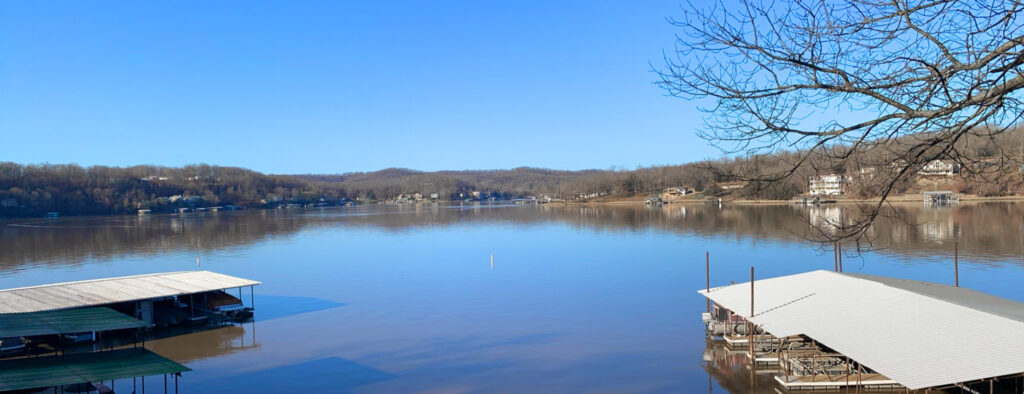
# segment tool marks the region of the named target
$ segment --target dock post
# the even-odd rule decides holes
[[[843,257],[842,244],[838,242],[838,258],[839,272],[843,272]]]
[[[706,270],[706,292],[709,293],[710,291],[710,285],[709,262],[709,253],[710,252],[706,251],[706,262],[705,266]],[[706,308],[706,312],[710,312],[710,298],[707,297],[710,294],[706,294]]]
[[[749,327],[748,334],[748,341],[750,353],[751,361],[751,366],[752,374],[756,364],[754,349],[754,329],[755,327],[752,319],[754,316],[754,268],[752,265],[750,268],[751,280],[751,310],[750,317],[748,320]],[[753,376],[751,379],[753,384]]]
[[[958,242],[957,238],[954,238],[954,260],[955,282],[955,287],[959,287],[958,261]]]
[[[834,241],[833,246],[834,268],[834,272],[839,272],[838,253],[838,243]]]
[[[850,376],[851,372],[851,365],[849,359],[849,357],[844,357],[847,368],[846,379],[846,388],[845,392],[848,394],[850,390],[849,381]]]

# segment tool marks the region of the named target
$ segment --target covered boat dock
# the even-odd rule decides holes
[[[777,374],[774,380],[784,389],[836,390],[845,387],[906,390],[968,389],[978,392],[990,392],[1006,384],[1012,389],[1024,376],[1024,304],[963,288],[934,283],[829,271],[813,271],[805,273],[761,280],[698,291],[714,303],[714,312],[707,316],[709,333],[735,339],[747,337],[741,346],[747,347],[749,359],[771,362]]]
[[[0,290],[0,340],[13,338],[49,348],[49,356],[38,356],[38,352],[0,360],[0,391],[36,389],[53,387],[55,392],[69,385],[100,385],[106,381],[130,378],[135,393],[135,377],[142,377],[144,391],[146,376],[164,376],[164,390],[168,388],[167,377],[174,376],[174,391],[177,392],[177,380],[182,372],[191,371],[187,367],[150,351],[138,346],[139,331],[154,326],[154,313],[161,310],[184,315],[186,308],[197,309],[193,302],[202,298],[204,313],[234,313],[237,319],[239,310],[252,310],[252,288],[260,282],[207,271],[186,271],[79,281]],[[95,341],[97,334],[119,330],[136,330],[121,344],[129,347],[117,349],[115,341],[110,341],[107,350],[78,353],[65,351],[61,336],[84,333]],[[243,309],[241,290],[246,287],[250,288],[250,306]],[[236,300],[224,291],[236,288],[240,291]],[[225,312],[218,308],[226,302],[236,309]],[[217,305],[207,309],[207,298],[216,301]]]
[[[177,378],[180,374],[191,370],[183,365],[141,348],[124,349],[91,353],[71,354],[61,356],[41,357],[0,360],[0,391],[8,391],[55,387],[85,383],[111,381],[112,388],[116,389],[116,380],[132,378],[131,386],[135,384],[134,377],[157,376],[174,376],[174,391],[177,392]]]
[[[0,314],[0,338],[15,337],[28,337],[93,331],[97,332],[148,327],[145,323],[132,317],[105,307],[90,307],[77,309],[22,313]]]
[[[0,290],[0,314],[36,312],[106,305],[127,302],[133,302],[202,293],[205,292],[247,287],[251,289],[260,282],[207,271],[184,271],[69,282]]]

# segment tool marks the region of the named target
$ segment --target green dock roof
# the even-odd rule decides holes
[[[9,337],[22,337],[97,331],[108,331],[122,329],[147,327],[144,322],[106,307],[87,308],[25,313],[0,314],[0,338]]]
[[[154,376],[191,371],[191,369],[143,348],[131,348],[109,351],[66,355],[62,357],[44,357],[4,360],[0,361],[0,391],[19,390],[67,385],[72,384],[145,376]]]

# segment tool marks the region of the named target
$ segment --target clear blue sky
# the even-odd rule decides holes
[[[720,155],[694,133],[702,118],[694,103],[668,97],[654,85],[648,62],[660,63],[662,49],[672,49],[674,29],[663,18],[681,15],[680,1],[490,2],[173,2],[0,2],[0,161],[125,166],[139,164],[178,165],[202,163],[245,167],[269,173],[336,173],[402,167],[422,170],[511,168],[521,166],[574,169],[682,163]]]

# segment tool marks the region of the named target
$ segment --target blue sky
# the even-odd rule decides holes
[[[269,173],[337,173],[399,167],[423,170],[508,168],[522,166],[575,169],[683,163],[719,155],[719,151],[694,134],[702,119],[695,103],[668,97],[654,85],[648,62],[660,64],[662,50],[672,49],[674,29],[663,18],[681,15],[680,1],[602,2],[223,2],[0,2],[0,161],[124,166],[137,164],[178,165],[202,163],[245,167]]]

